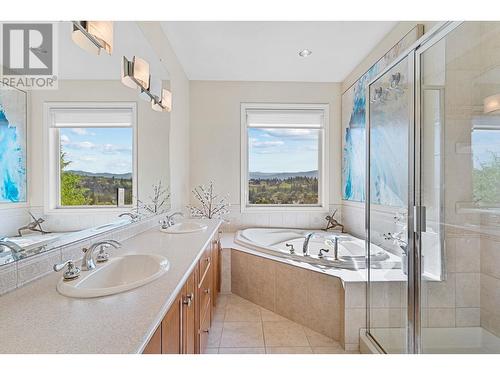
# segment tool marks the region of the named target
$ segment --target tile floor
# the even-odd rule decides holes
[[[205,354],[347,354],[336,341],[299,324],[293,322],[234,294],[223,294],[218,297],[217,306],[214,313],[214,319],[209,337],[208,347]]]

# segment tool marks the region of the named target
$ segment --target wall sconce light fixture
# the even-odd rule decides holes
[[[121,77],[122,83],[128,87],[136,89],[137,88],[149,90],[150,81],[149,68],[149,64],[144,60],[135,56],[132,61],[129,61],[124,55],[122,65],[122,73]]]
[[[100,54],[101,50],[104,50],[111,55],[113,46],[113,21],[73,21],[73,25],[72,40],[80,47],[85,50],[98,55]]]
[[[155,100],[152,100],[152,109],[156,111],[160,111],[171,112],[172,108],[172,92],[166,89],[162,89],[161,99],[155,97]]]
[[[489,113],[493,112],[500,111],[500,94],[496,94],[491,96],[486,97],[483,101],[483,112],[485,113]]]

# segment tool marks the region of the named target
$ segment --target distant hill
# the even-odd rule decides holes
[[[132,173],[117,174],[109,173],[95,173],[78,170],[69,170],[65,172],[67,172],[75,174],[80,176],[93,177],[115,178],[116,179],[131,179],[132,177]]]
[[[289,178],[297,177],[301,177],[318,178],[318,173],[317,169],[312,171],[294,172],[269,173],[259,172],[250,172],[249,175],[250,179],[260,179],[264,180],[279,179],[283,180]]]

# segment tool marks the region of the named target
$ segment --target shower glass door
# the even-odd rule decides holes
[[[367,332],[385,353],[405,353],[413,351],[413,299],[409,281],[409,275],[412,264],[408,255],[413,253],[408,238],[408,228],[414,212],[407,207],[413,207],[413,193],[409,189],[413,182],[411,166],[413,161],[414,97],[414,56],[412,52],[395,63],[369,84],[368,97],[367,158],[368,167],[366,217],[368,286],[367,291]]]
[[[421,316],[420,353],[500,353],[500,188],[500,22],[465,22],[449,24],[420,47],[416,55],[417,89],[418,162],[416,187],[418,203],[427,208],[426,225],[417,241],[417,251],[422,255],[417,280],[421,304],[417,313]]]

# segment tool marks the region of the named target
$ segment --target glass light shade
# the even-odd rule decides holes
[[[108,54],[112,54],[113,44],[113,21],[87,21],[87,31],[97,39],[101,44]]]
[[[486,97],[483,101],[483,109],[484,113],[489,113],[493,112],[500,111],[500,94],[496,94],[491,96]]]
[[[121,74],[121,80],[124,85],[130,88],[137,89],[137,83],[134,81],[133,76],[133,71],[134,67],[132,62],[128,60],[125,56],[123,56]]]
[[[94,54],[99,55],[101,50],[104,49],[110,55],[112,51],[113,39],[113,22],[109,21],[79,21],[78,24],[86,32],[84,32],[75,25],[73,26],[72,39],[78,46],[87,51]]]
[[[133,76],[138,83],[146,89],[149,89],[150,72],[149,71],[149,63],[145,61],[146,60],[134,56],[133,63]]]
[[[152,109],[156,111],[160,111],[171,112],[172,106],[172,92],[166,89],[162,89],[162,97],[160,102],[158,103],[154,103],[156,102],[152,101]]]
[[[161,80],[155,79],[150,78],[150,86],[149,90],[150,94],[161,100],[162,82]],[[140,94],[139,95],[140,98],[146,101],[153,101],[150,96],[143,91],[142,90]]]

